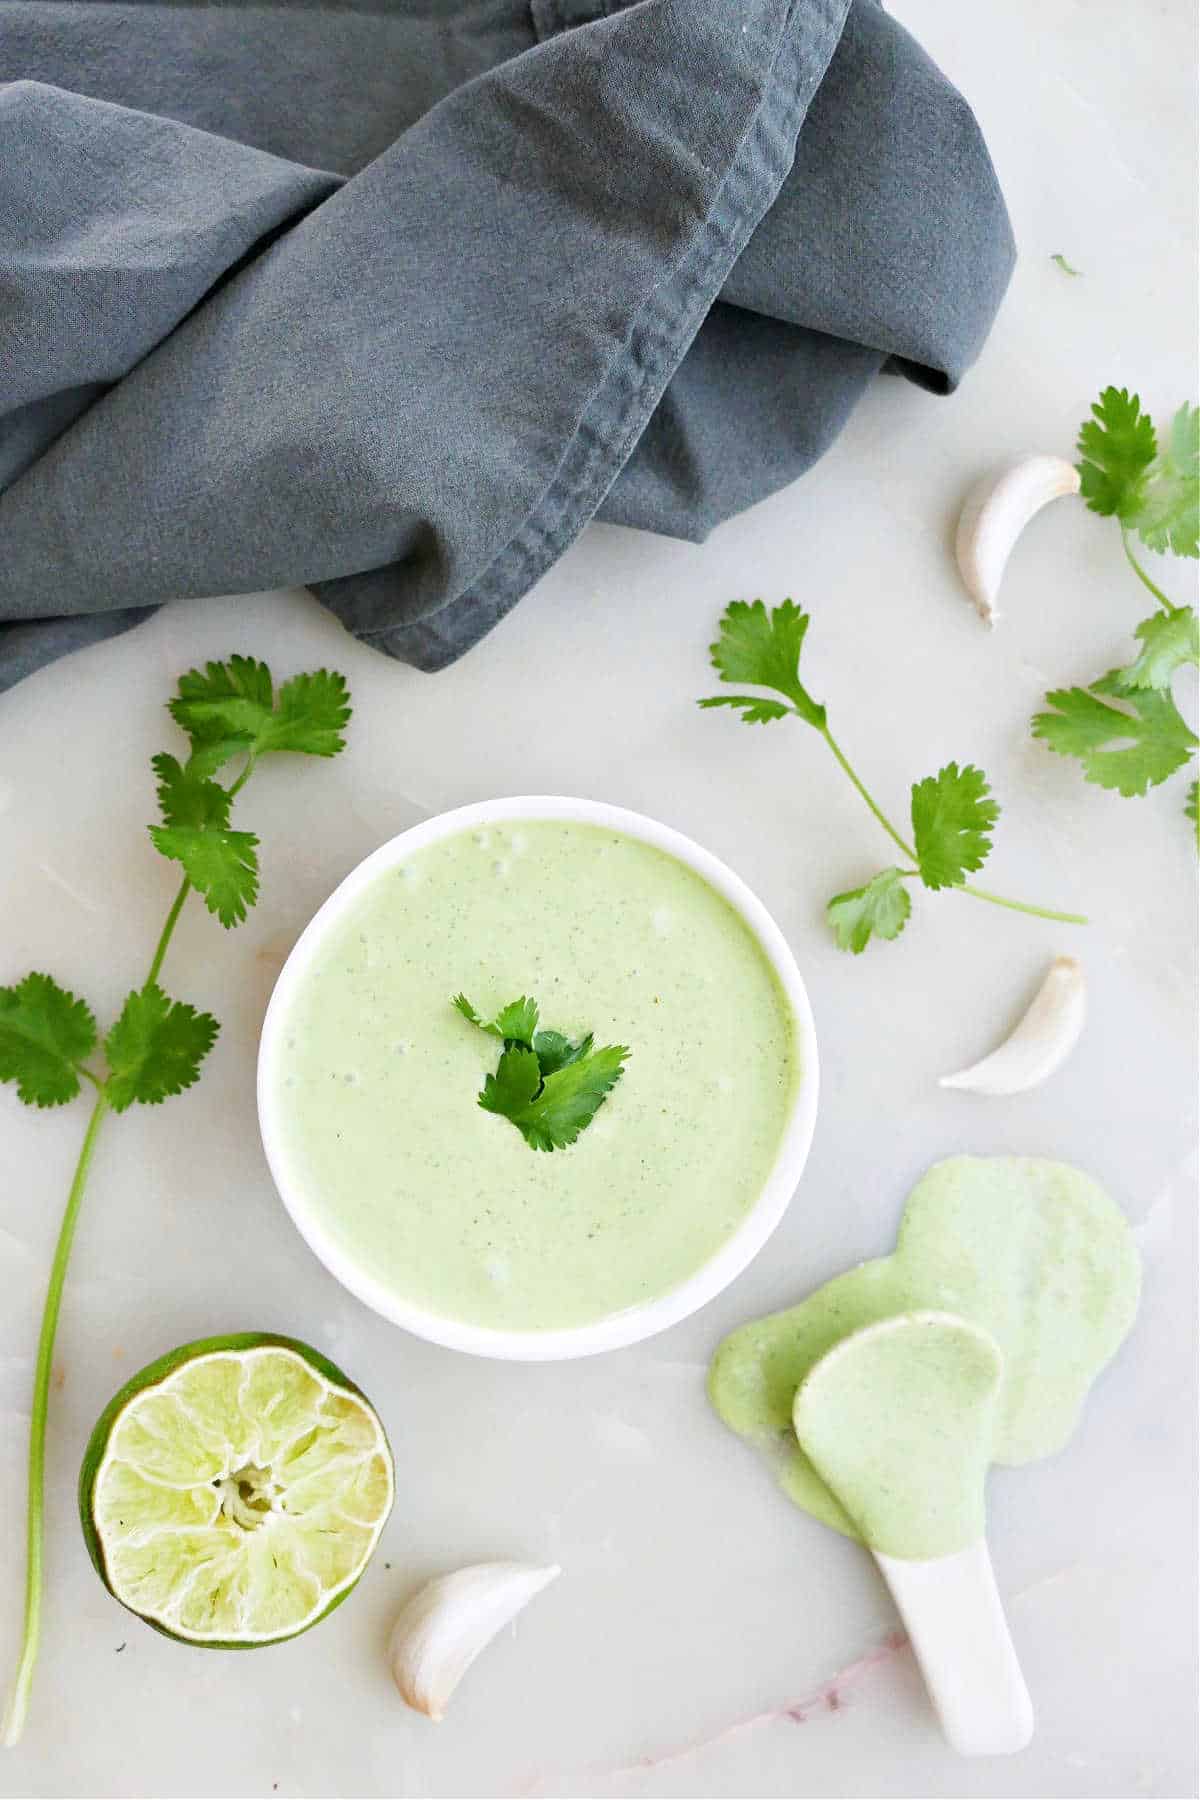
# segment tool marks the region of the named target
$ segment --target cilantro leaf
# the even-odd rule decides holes
[[[489,1030],[489,1024],[484,1020],[464,993],[460,993],[453,997],[451,1004],[468,1022],[485,1031]]]
[[[537,1056],[531,1048],[515,1046],[503,1052],[495,1073],[486,1076],[477,1100],[481,1108],[511,1119],[531,1103],[541,1084],[542,1079]]]
[[[1053,253],[1050,260],[1066,275],[1077,278],[1081,276],[1082,272],[1072,266],[1062,253]]]
[[[543,1078],[589,1055],[593,1044],[593,1034],[589,1032],[580,1040],[573,1042],[563,1034],[556,1031],[538,1031],[533,1040],[533,1046]]]
[[[1200,783],[1193,781],[1190,786],[1184,808],[1184,813],[1192,822],[1197,851],[1200,852]]]
[[[1082,425],[1077,444],[1082,495],[1090,509],[1104,516],[1115,516],[1123,523],[1131,523],[1142,508],[1146,491],[1146,472],[1156,456],[1157,442],[1152,419],[1142,412],[1139,397],[1111,386],[1105,389],[1091,409],[1093,417]]]
[[[741,695],[733,696],[717,695],[699,700],[698,705],[703,709],[725,706],[741,709],[743,722],[748,724],[772,722],[789,716],[793,709],[781,702],[759,697]]]
[[[961,769],[952,761],[936,774],[913,785],[910,814],[922,883],[933,890],[963,884],[967,873],[980,869],[991,849],[990,835],[1001,810],[991,795],[984,772],[969,764]]]
[[[880,872],[865,886],[836,895],[827,903],[826,916],[840,949],[860,954],[873,936],[893,941],[904,928],[911,911],[911,901],[900,868],[890,867]]]
[[[762,601],[730,603],[721,619],[718,640],[709,647],[712,663],[723,681],[761,686],[783,694],[803,719],[820,731],[826,724],[825,707],[813,700],[799,679],[799,661],[811,617],[788,599],[768,613]],[[751,723],[782,715],[763,712]],[[740,698],[731,703],[745,705]]]
[[[211,826],[222,828],[228,824],[231,800],[227,789],[198,773],[192,765],[181,766],[176,758],[166,753],[161,753],[152,758],[152,767],[158,777],[157,795],[164,825],[189,829],[201,829]]]
[[[239,734],[248,739],[256,733],[262,719],[274,706],[273,682],[267,664],[235,653],[226,662],[207,662],[203,671],[190,670],[179,677],[177,698],[168,703],[172,715],[188,734],[205,738],[215,735],[217,731]]]
[[[105,1088],[111,1105],[119,1113],[135,1101],[154,1104],[191,1086],[198,1080],[200,1065],[215,1040],[219,1029],[216,1019],[187,1004],[170,1000],[160,987],[152,983],[128,994],[121,1014],[106,1038],[105,1053],[111,1071]]]
[[[1151,785],[1159,785],[1187,761],[1198,741],[1179,713],[1169,692],[1152,689],[1123,690],[1124,671],[1116,670],[1092,684],[1091,690],[1079,688],[1052,691],[1045,696],[1054,711],[1038,713],[1032,721],[1032,733],[1057,753],[1078,758],[1088,781],[1130,797],[1143,795]],[[1126,706],[1114,705],[1100,695],[1120,697]]]
[[[508,1004],[490,1021],[484,1019],[463,993],[454,997],[452,1004],[469,1022],[493,1036],[528,1049],[532,1049],[538,1022],[538,1005],[532,998],[523,997]]]
[[[345,746],[343,731],[351,715],[346,682],[341,674],[323,669],[299,675],[284,683],[280,690],[277,708],[260,733],[256,747],[258,753],[287,751],[324,756],[337,755]]]
[[[1134,663],[1114,674],[1120,681],[1119,691],[1127,692],[1137,689],[1167,689],[1176,669],[1186,664],[1200,665],[1200,629],[1195,611],[1189,607],[1173,607],[1169,611],[1155,613],[1138,625],[1134,634],[1145,646]]]
[[[257,837],[253,833],[228,829],[163,826],[151,826],[150,835],[161,854],[180,863],[193,886],[203,895],[208,910],[216,914],[226,929],[241,923],[258,898]]]
[[[624,1046],[607,1046],[547,1075],[539,1090],[528,1087],[538,1065],[534,1052],[519,1049],[505,1051],[495,1077],[488,1077],[478,1103],[487,1110],[501,1114],[517,1127],[531,1148],[547,1152],[573,1144],[592,1119],[623,1072],[624,1062],[630,1051]]]
[[[180,678],[178,696],[168,704],[172,716],[193,741],[192,765],[203,775],[209,775],[239,751],[254,756],[285,750],[331,757],[344,747],[343,729],[351,713],[345,680],[339,673],[322,670],[297,676],[283,684],[276,699],[268,666],[252,658],[233,656],[226,663],[207,663],[203,671],[192,670]]]
[[[496,1016],[491,1029],[507,1042],[512,1042],[531,1049],[538,1022],[538,1006],[532,998],[522,997],[503,1008]]]
[[[1194,558],[1200,555],[1200,408],[1183,405],[1172,420],[1166,445],[1150,468],[1145,497],[1131,523],[1150,549]]]
[[[207,776],[237,752],[251,750],[274,709],[273,685],[267,664],[235,654],[226,662],[207,662],[203,671],[192,670],[179,677],[177,697],[168,703],[168,711],[193,742],[193,763]]]
[[[21,1102],[47,1108],[73,1099],[80,1089],[79,1067],[95,1045],[97,1036],[95,1018],[86,1002],[59,986],[49,975],[31,972],[15,986],[0,988],[0,1082],[15,1081]]]

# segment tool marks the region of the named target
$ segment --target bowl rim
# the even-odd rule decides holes
[[[807,990],[792,952],[778,925],[748,885],[711,851],[653,817],[602,801],[566,796],[521,795],[483,800],[440,812],[389,839],[350,870],[314,914],[289,953],[273,988],[260,1032],[256,1087],[260,1135],[273,1182],[288,1214],[313,1253],[342,1285],[382,1317],[423,1339],[447,1348],[498,1360],[545,1361],[566,1360],[630,1346],[683,1321],[731,1284],[766,1244],[789,1206],[807,1159],[815,1127],[819,1092],[817,1033]],[[664,1294],[579,1326],[521,1330],[483,1326],[426,1311],[399,1298],[331,1241],[311,1213],[286,1168],[276,1111],[278,1084],[272,1079],[285,1011],[329,930],[380,873],[430,845],[472,828],[508,823],[558,820],[612,829],[663,850],[701,875],[746,922],[766,955],[793,1011],[801,1072],[788,1120],[762,1191],[732,1235],[691,1276]]]

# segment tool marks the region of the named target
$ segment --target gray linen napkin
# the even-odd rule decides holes
[[[0,689],[63,652],[123,630],[165,599],[306,584],[361,638],[426,670],[444,666],[491,629],[594,516],[693,540],[810,467],[885,364],[938,392],[951,391],[978,351],[1006,286],[1014,251],[1003,202],[972,112],[910,37],[872,0],[333,0],[323,4],[0,0]]]

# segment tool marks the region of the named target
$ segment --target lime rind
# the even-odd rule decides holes
[[[149,1366],[116,1396],[95,1428],[81,1472],[81,1513],[90,1553],[112,1594],[159,1631],[204,1647],[248,1648],[284,1640],[312,1627],[347,1596],[373,1552],[394,1501],[394,1468],[382,1425],[367,1401],[332,1363],[296,1340],[244,1334],[190,1344]]]

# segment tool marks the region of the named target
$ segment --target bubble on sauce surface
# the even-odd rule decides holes
[[[524,831],[514,830],[509,835],[508,842],[513,854],[520,855],[528,848],[528,836]]]
[[[404,1039],[397,1039],[392,1046],[393,1053],[397,1055],[406,1055],[411,1047],[409,1041]]]
[[[511,1268],[507,1259],[498,1256],[489,1258],[484,1265],[486,1274],[489,1280],[495,1287],[502,1288],[507,1287],[511,1280]]]
[[[660,936],[668,936],[673,928],[674,918],[672,910],[666,906],[659,906],[654,909],[652,915],[652,923],[654,931]]]
[[[490,841],[490,833],[484,830],[477,830],[472,835],[472,840],[475,845],[482,848],[486,848]]]
[[[502,857],[492,862],[492,873],[497,876],[502,878],[507,876],[511,871],[512,864],[511,859]]]

